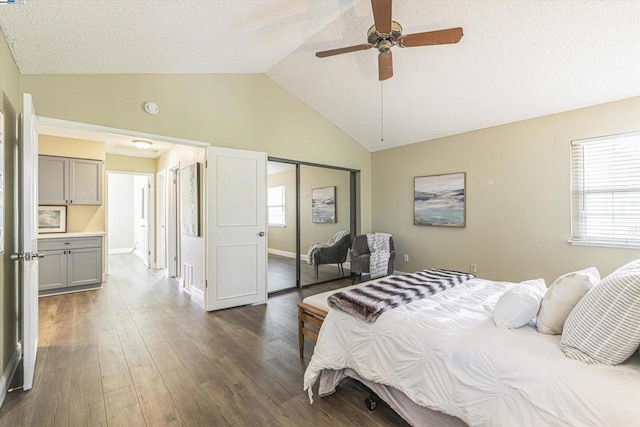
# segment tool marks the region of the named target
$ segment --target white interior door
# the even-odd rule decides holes
[[[21,224],[19,250],[22,257],[19,261],[22,265],[21,285],[23,298],[22,303],[23,324],[22,333],[23,368],[23,390],[32,389],[38,345],[38,255],[37,251],[38,213],[38,135],[36,127],[36,118],[31,96],[24,93],[23,106],[21,168],[21,197],[18,205],[21,210],[19,217]]]
[[[266,153],[211,147],[207,147],[207,153],[205,213],[206,271],[205,306],[208,311],[243,305],[267,302],[266,278],[267,253],[266,248]]]
[[[156,191],[157,223],[156,229],[157,231],[157,238],[156,245],[157,249],[156,264],[156,268],[162,269],[166,268],[167,251],[166,246],[166,171],[163,170],[157,173],[156,180],[157,184]]]
[[[144,265],[148,268],[150,267],[149,258],[150,251],[149,250],[149,206],[148,202],[149,194],[148,179],[145,179],[142,189],[142,222],[141,220],[142,234],[143,258]]]
[[[144,201],[145,205],[146,230],[145,243],[146,247],[145,258],[145,265],[149,268],[154,268],[155,249],[154,248],[155,244],[154,221],[155,216],[154,201],[154,175],[148,175],[146,180]]]
[[[169,169],[168,213],[168,277],[176,277],[180,275],[180,253],[179,248],[180,244],[179,221],[179,214],[178,193],[179,165]]]

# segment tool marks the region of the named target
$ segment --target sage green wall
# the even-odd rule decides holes
[[[364,231],[370,230],[371,224],[371,154],[347,135],[263,74],[222,75],[26,75],[21,77],[22,90],[33,95],[38,115],[205,142],[217,146],[262,151],[271,156],[346,167],[361,170],[361,226]],[[156,116],[144,113],[143,104],[151,100],[161,108]]]
[[[4,373],[9,361],[17,346],[19,334],[19,323],[17,306],[19,297],[16,279],[16,263],[9,260],[8,254],[17,251],[14,242],[16,225],[13,212],[14,206],[14,172],[15,152],[18,134],[15,126],[18,113],[22,111],[22,99],[19,86],[20,78],[17,68],[4,36],[0,30],[0,108],[4,113],[4,153],[5,171],[4,192],[4,254],[0,254],[0,376]]]
[[[301,220],[301,255],[306,256],[309,247],[315,243],[328,241],[338,230],[349,230],[350,224],[350,176],[349,172],[309,166],[300,166]],[[295,205],[296,201],[295,170],[268,176],[268,186],[285,185],[286,221],[286,227],[269,227],[269,248],[287,252],[295,253],[296,248]],[[336,186],[336,204],[337,210],[336,223],[312,223],[312,206],[311,197],[313,188]]]
[[[448,268],[468,271],[471,263],[477,263],[479,277],[499,280],[516,281],[539,277],[545,278],[548,285],[562,273],[595,265],[603,276],[632,259],[640,258],[640,250],[577,246],[567,244],[570,232],[570,144],[572,140],[640,130],[640,97],[619,101],[452,136],[374,153],[372,157],[373,183],[373,226],[375,230],[393,233],[399,255],[395,269],[409,271],[430,267]],[[466,228],[413,226],[413,181],[415,176],[449,173],[467,172]],[[402,261],[404,253],[410,254],[410,263]]]

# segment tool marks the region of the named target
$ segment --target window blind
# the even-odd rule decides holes
[[[597,245],[610,245],[632,247],[640,247],[640,131],[626,134],[576,141],[572,141],[572,242]]]

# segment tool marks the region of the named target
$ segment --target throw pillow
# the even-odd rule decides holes
[[[566,320],[572,310],[575,306],[585,294],[600,282],[600,276],[597,268],[590,268],[579,271],[565,274],[557,279],[546,292],[540,306],[536,321],[537,330],[542,333],[551,335],[556,334],[561,334]]]
[[[605,278],[579,301],[566,320],[560,344],[561,348],[568,357],[588,363],[597,363],[609,365],[616,365],[622,363],[633,354],[640,344],[640,262],[634,261]]]
[[[546,291],[546,287],[544,279],[536,279],[520,283],[502,295],[496,304],[493,315],[494,321],[497,327],[514,329],[524,326],[534,318],[540,307],[540,303]]]

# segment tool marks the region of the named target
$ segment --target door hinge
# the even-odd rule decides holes
[[[149,257],[151,255],[151,251],[149,249],[148,253]]]
[[[208,288],[208,282],[209,281],[205,280],[205,288]]]
[[[206,160],[205,163],[205,168],[208,168],[208,160]]]

